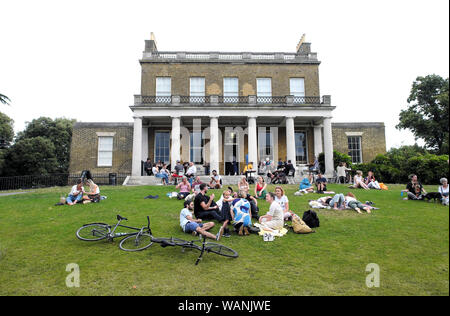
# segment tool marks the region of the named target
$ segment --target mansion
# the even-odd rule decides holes
[[[301,170],[308,164],[312,163],[320,153],[324,153],[326,176],[333,176],[333,150],[349,154],[354,163],[370,162],[377,155],[386,151],[384,123],[332,123],[333,111],[338,110],[332,103],[330,95],[321,95],[319,80],[319,60],[303,36],[294,52],[211,52],[159,51],[153,37],[146,41],[141,61],[141,93],[134,96],[134,103],[129,107],[134,121],[130,123],[75,123],[72,136],[70,173],[77,173],[87,169],[94,173],[122,173],[138,177],[142,175],[142,162],[149,158],[154,162],[160,160],[174,167],[177,160],[194,162],[201,171],[205,165],[221,174],[226,174],[231,164],[236,162],[240,171],[251,161],[254,166],[268,158],[273,162],[290,160]]]

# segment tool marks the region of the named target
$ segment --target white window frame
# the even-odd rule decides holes
[[[112,167],[113,158],[114,138],[113,136],[98,136],[98,147],[97,166],[100,167]]]
[[[298,161],[297,158],[297,142],[295,142],[295,149],[296,163],[297,165],[306,164],[308,163],[308,132],[305,130],[295,130],[294,134],[294,138],[296,133],[304,133],[305,137],[304,139],[305,157],[305,161]],[[296,141],[296,138],[295,139]]]
[[[294,103],[305,103],[305,85],[304,78],[290,78],[290,95],[294,96]]]
[[[256,78],[257,94],[257,102],[260,103],[271,103],[272,101],[272,79],[270,78]]]
[[[238,103],[239,89],[239,79],[236,77],[224,77],[223,80],[223,92],[224,102],[229,103]]]
[[[357,164],[358,164],[363,162],[362,143],[362,136],[350,135],[352,136],[347,136],[348,150],[348,154],[351,158],[352,159],[352,163]],[[357,139],[358,141],[358,142],[354,144],[357,144],[359,148],[355,149],[352,148],[351,150],[350,145],[350,139]],[[354,157],[352,154],[352,153],[357,151],[359,149],[359,155],[360,161],[354,161]]]
[[[191,77],[190,80],[190,103],[204,103],[205,101],[205,78],[203,77]]]
[[[160,160],[164,163],[169,164],[170,162],[170,153],[171,153],[170,149],[171,144],[170,143],[170,131],[164,130],[156,130],[154,136],[154,155],[155,163],[159,160]],[[167,160],[163,160],[159,158],[161,158],[161,154],[157,159],[156,151],[157,149],[157,145],[156,143],[157,139],[156,134],[158,133],[163,133],[168,134],[169,138],[168,139],[168,153]],[[160,146],[160,148],[165,148],[165,146],[163,147]]]
[[[156,85],[155,89],[156,93],[156,102],[159,103],[169,103],[171,95],[171,77],[156,77]]]

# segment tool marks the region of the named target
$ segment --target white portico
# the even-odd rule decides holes
[[[214,96],[204,97],[203,102],[179,102],[182,97],[172,96],[170,102],[152,102],[148,104],[142,96],[135,96],[135,104],[130,107],[134,116],[133,160],[132,176],[141,176],[141,160],[145,160],[147,156],[157,157],[148,152],[148,148],[153,148],[153,154],[156,150],[149,141],[158,141],[148,137],[147,129],[152,127],[156,130],[162,129],[170,130],[170,156],[166,162],[174,166],[177,160],[191,161],[193,148],[199,148],[205,162],[210,163],[210,170],[223,170],[227,158],[232,156],[240,163],[252,162],[256,165],[259,161],[264,160],[264,150],[261,146],[268,147],[267,151],[271,153],[271,160],[290,160],[298,166],[311,162],[298,163],[298,141],[296,137],[296,130],[307,127],[313,131],[314,153],[310,153],[309,157],[315,157],[324,151],[326,176],[331,176],[333,172],[333,147],[331,125],[331,118],[334,107],[330,105],[330,96],[323,96],[323,102],[316,104],[295,104],[289,96],[285,97],[286,102],[275,103],[258,103],[256,96],[249,96],[247,103],[226,104],[219,102],[220,96]],[[228,134],[230,130],[237,134],[236,144],[237,150],[228,155]],[[267,143],[261,142],[262,134],[258,131],[262,126],[271,132],[272,142]],[[201,134],[201,143],[195,145],[190,134],[195,133],[196,128]],[[283,129],[285,135],[278,137],[277,128]],[[280,148],[279,143],[286,144]],[[244,137],[246,142],[244,146]]]

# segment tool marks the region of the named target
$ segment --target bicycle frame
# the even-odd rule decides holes
[[[150,224],[148,215],[147,217],[148,221],[148,225],[146,228],[145,226],[141,228],[132,227],[120,224],[122,220],[126,220],[128,219],[122,217],[119,215],[117,215],[118,222],[114,227],[107,237],[109,241],[113,241],[114,238],[129,236],[133,235],[142,234],[145,229],[147,228],[151,236],[151,231],[149,226]],[[115,232],[118,227],[128,228],[129,229],[135,230],[138,232],[124,233],[115,233]]]

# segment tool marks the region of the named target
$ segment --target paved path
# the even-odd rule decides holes
[[[7,196],[21,194],[30,193],[28,192],[13,192],[9,193],[0,193],[0,197],[3,196]]]

